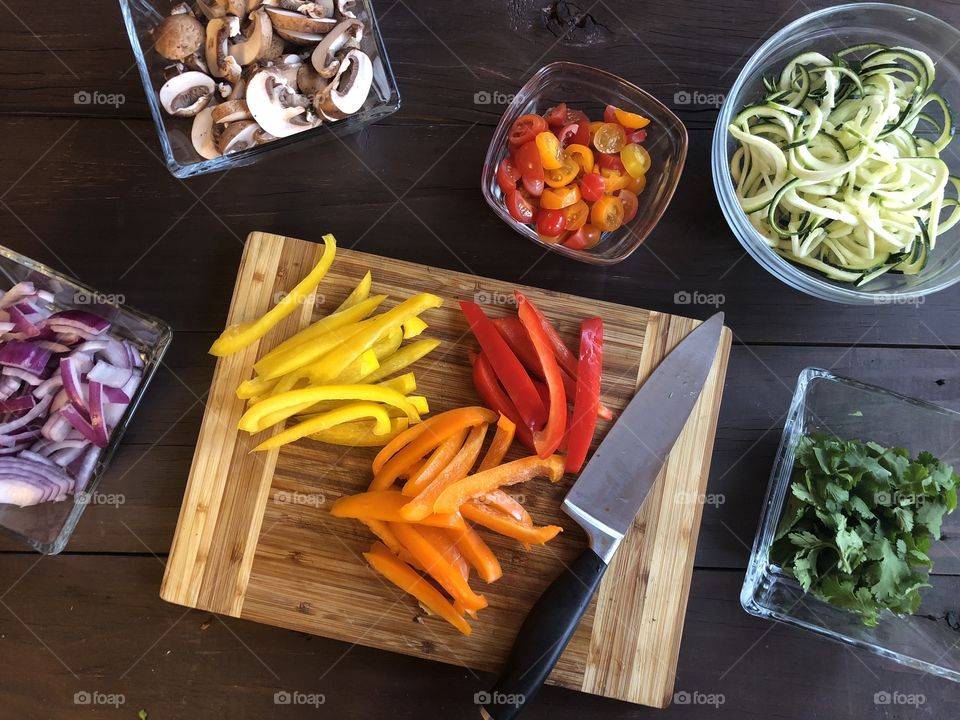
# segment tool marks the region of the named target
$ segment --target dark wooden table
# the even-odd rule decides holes
[[[161,602],[158,592],[214,363],[205,351],[224,319],[245,234],[257,228],[315,240],[328,231],[366,251],[674,313],[706,317],[714,307],[677,304],[678,293],[719,294],[735,339],[708,490],[717,500],[705,508],[676,684],[689,698],[716,695],[716,705],[680,704],[660,712],[553,688],[544,689],[528,718],[947,718],[960,712],[957,686],[787,627],[758,620],[741,611],[738,596],[772,459],[797,373],[815,365],[952,407],[960,407],[960,287],[913,306],[847,307],[816,301],[781,284],[746,256],[720,216],[709,168],[709,144],[717,113],[711,97],[727,91],[750,52],[776,28],[825,3],[680,0],[668,3],[580,0],[587,17],[575,28],[561,24],[575,6],[543,0],[500,0],[473,3],[377,2],[382,28],[404,99],[401,112],[353,137],[226,173],[180,182],[166,171],[118,9],[110,2],[55,6],[23,0],[0,0],[0,241],[171,322],[175,341],[100,489],[123,496],[123,504],[90,506],[65,554],[42,558],[7,540],[0,541],[0,718],[134,717],[145,708],[151,718],[474,718],[473,695],[491,680],[474,672],[192,611]],[[674,202],[648,242],[627,261],[603,271],[544,253],[506,228],[486,206],[477,187],[482,158],[506,96],[545,62],[566,58],[608,69],[648,89],[675,110],[691,131],[689,160]],[[324,695],[320,707],[274,705],[277,690]],[[74,104],[75,92],[122,93],[119,107]],[[918,707],[876,704],[875,693],[921,693],[925,702]],[[960,5],[924,0],[918,6],[960,23]],[[937,569],[960,575],[960,561],[944,559]],[[104,702],[123,699],[123,705],[83,704],[80,692]]]

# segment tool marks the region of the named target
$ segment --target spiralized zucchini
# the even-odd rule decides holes
[[[954,137],[953,115],[943,97],[932,90],[936,71],[929,56],[918,50],[871,44],[850,47],[830,57],[810,51],[791,59],[777,78],[763,80],[768,93],[761,103],[744,108],[729,126],[729,133],[740,142],[730,161],[738,199],[749,220],[776,253],[838,281],[862,285],[888,272],[915,274],[923,270],[939,236],[960,221],[960,178],[951,176],[940,154]]]

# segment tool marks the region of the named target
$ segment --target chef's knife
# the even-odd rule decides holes
[[[717,313],[690,333],[655,369],[612,427],[563,501],[563,509],[586,531],[591,544],[541,595],[519,630],[511,652],[492,691],[477,694],[482,716],[488,720],[512,720],[541,688],[568,643],[591,600],[610,561],[637,514],[697,402],[714,361],[723,329],[723,313]]]

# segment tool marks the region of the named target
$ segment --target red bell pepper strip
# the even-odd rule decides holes
[[[560,368],[552,350],[540,315],[531,302],[520,291],[514,291],[518,304],[518,315],[529,335],[535,349],[545,376],[550,398],[547,422],[543,429],[534,431],[533,440],[537,453],[541,459],[546,459],[555,452],[562,442],[567,422],[567,401]]]
[[[523,445],[535,452],[532,431],[523,424],[516,408],[501,386],[485,354],[481,353],[471,357],[473,364],[473,376],[474,384],[484,404],[491,409],[507,417],[516,427],[516,435]]]
[[[576,391],[573,414],[567,438],[567,451],[565,466],[567,472],[579,472],[585,460],[595,430],[599,400],[603,346],[603,324],[601,318],[597,317],[582,321]]]
[[[493,324],[476,303],[469,301],[461,301],[460,306],[471,328],[496,375],[514,404],[525,426],[534,431],[542,428],[548,417],[547,411],[528,373]]]

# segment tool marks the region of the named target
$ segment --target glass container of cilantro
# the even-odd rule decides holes
[[[960,682],[960,512],[955,512],[960,464],[960,413],[811,368],[801,373],[784,430],[741,595],[741,604],[748,613],[801,627],[933,674]]]

